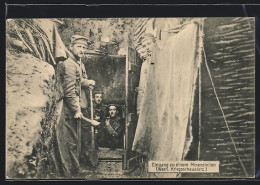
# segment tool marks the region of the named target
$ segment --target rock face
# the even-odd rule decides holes
[[[37,165],[39,162],[39,155],[37,158],[36,152],[37,148],[36,146],[43,142],[42,137],[46,129],[46,117],[47,115],[53,100],[53,89],[55,71],[53,67],[47,63],[36,58],[29,54],[17,53],[14,55],[7,51],[6,58],[6,178],[33,177],[36,173],[37,169]]]

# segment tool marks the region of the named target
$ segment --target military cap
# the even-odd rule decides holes
[[[103,94],[103,91],[99,89],[95,89],[97,90],[93,90],[93,94]]]
[[[108,110],[110,106],[115,106],[116,108],[117,109],[118,109],[118,105],[114,104],[110,104],[107,106]]]
[[[73,35],[71,38],[71,44],[85,44],[87,46],[90,44],[89,39],[87,37],[79,35]]]

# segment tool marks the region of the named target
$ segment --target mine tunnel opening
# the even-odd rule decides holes
[[[137,125],[137,119],[138,119],[136,110],[137,98],[137,88],[139,83],[141,66],[142,62],[137,53],[133,48],[129,48],[129,56],[113,55],[101,55],[99,54],[90,56],[83,61],[87,72],[88,78],[95,80],[96,84],[93,90],[94,116],[95,118],[95,110],[96,104],[95,95],[102,92],[102,102],[99,108],[104,112],[102,113],[98,112],[104,117],[100,119],[101,125],[95,128],[95,141],[98,152],[98,158],[99,164],[98,168],[102,168],[102,166],[109,163],[113,163],[115,168],[114,171],[120,171],[117,173],[126,173],[137,165],[141,157],[142,156],[131,150],[131,149],[135,134],[135,130]],[[110,118],[113,120],[110,113],[115,106],[116,108],[116,114],[117,120],[120,125],[117,141],[113,140],[104,130],[105,120]],[[86,97],[90,98],[90,93],[88,89],[86,91]]]

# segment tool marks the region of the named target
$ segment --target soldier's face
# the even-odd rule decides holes
[[[147,58],[147,51],[145,49],[141,49],[140,53],[140,57],[142,60],[146,60]]]
[[[115,117],[117,114],[117,108],[114,106],[110,106],[109,109],[109,113],[110,117]]]
[[[85,50],[86,52],[87,46],[83,44],[76,43],[76,44],[71,45],[70,48],[74,55],[78,57],[78,58],[82,58],[84,55]]]
[[[154,43],[153,39],[149,39],[145,40],[142,44],[142,47],[146,50],[148,55],[150,56],[151,54],[152,49],[154,45]]]
[[[94,100],[96,104],[100,104],[101,103],[103,98],[102,99],[102,94],[95,94],[94,99]]]

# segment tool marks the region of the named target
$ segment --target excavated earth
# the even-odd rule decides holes
[[[53,67],[47,63],[38,59],[27,53],[10,53],[7,49],[6,58],[6,178],[17,178],[30,177],[34,176],[37,170],[36,165],[40,161],[35,153],[37,148],[42,141],[43,127],[46,122],[46,116],[52,100],[52,90],[55,72]]]

